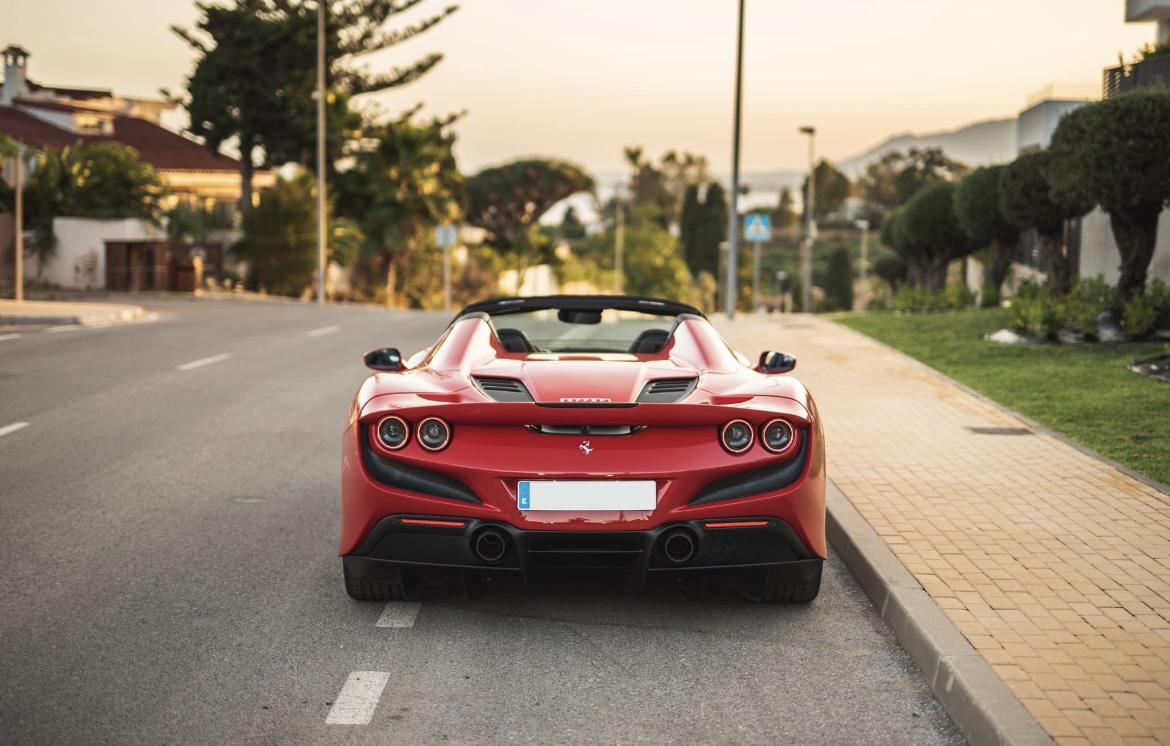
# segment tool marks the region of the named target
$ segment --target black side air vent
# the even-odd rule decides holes
[[[671,403],[679,401],[691,393],[696,386],[697,378],[688,378],[684,379],[664,379],[653,381],[647,384],[637,398],[636,401],[640,403]]]
[[[504,402],[533,402],[534,398],[521,381],[515,379],[499,378],[473,377],[473,381],[484,394],[495,401]]]

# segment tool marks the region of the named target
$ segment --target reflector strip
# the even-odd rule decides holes
[[[768,521],[729,521],[727,522],[708,522],[704,523],[704,527],[708,529],[727,528],[765,527],[768,526]]]
[[[401,523],[405,525],[435,526],[442,527],[462,528],[467,523],[464,521],[451,521],[424,519],[418,519],[402,518]]]

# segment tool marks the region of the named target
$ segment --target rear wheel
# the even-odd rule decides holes
[[[817,563],[812,570],[804,569],[799,574],[775,570],[770,571],[759,581],[740,587],[740,594],[744,599],[754,603],[775,604],[807,604],[814,600],[819,593],[823,568],[823,563]]]
[[[343,575],[345,587],[348,595],[355,600],[364,601],[378,601],[382,602],[414,600],[418,595],[404,583],[402,572],[396,569],[393,574],[375,579],[354,576],[343,561]]]

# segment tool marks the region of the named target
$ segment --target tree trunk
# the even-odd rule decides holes
[[[384,255],[384,262],[386,282],[385,286],[386,296],[386,305],[391,306],[397,306],[397,302],[396,289],[397,255],[388,253]]]
[[[1071,268],[1063,244],[1063,230],[1057,232],[1049,233],[1038,232],[1037,235],[1041,253],[1045,258],[1049,267],[1048,278],[1048,287],[1049,295],[1054,298],[1062,297],[1068,293],[1071,280]]]
[[[1111,227],[1121,256],[1120,275],[1112,308],[1119,314],[1125,302],[1132,296],[1144,292],[1148,268],[1155,248],[1158,222],[1162,207],[1160,203],[1140,205],[1123,211],[1110,212]]]
[[[251,210],[253,202],[253,189],[252,182],[255,169],[252,160],[252,156],[254,148],[254,140],[250,137],[240,141],[240,163],[241,193],[239,205],[239,209],[241,216]]]
[[[991,270],[991,281],[994,285],[997,293],[1001,290],[1003,285],[1007,278],[1015,252],[1018,236],[1008,239],[1001,238],[996,240],[996,251]]]
[[[912,288],[924,287],[926,283],[925,271],[921,261],[917,259],[908,262],[907,273],[907,284]]]

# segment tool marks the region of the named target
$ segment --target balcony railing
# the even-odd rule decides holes
[[[1160,85],[1170,87],[1170,54],[1156,57],[1110,69],[1104,71],[1103,97],[1108,98],[1141,87]]]

